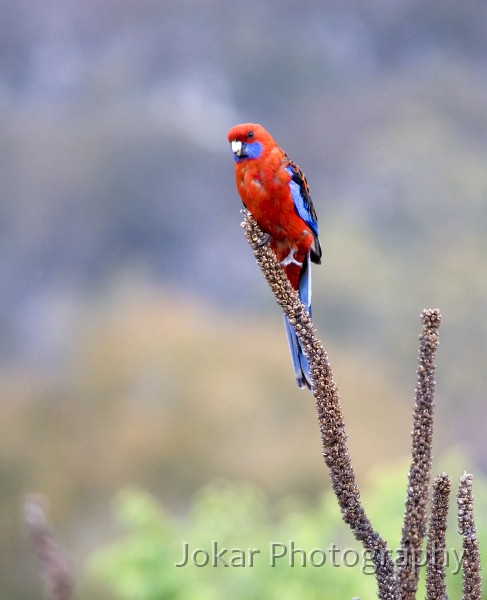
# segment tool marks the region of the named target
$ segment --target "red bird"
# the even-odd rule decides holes
[[[236,185],[244,206],[252,215],[261,228],[269,237],[270,245],[285,271],[287,276],[311,315],[311,274],[310,261],[320,265],[322,253],[318,237],[318,228],[317,217],[312,203],[306,178],[301,170],[276,143],[269,133],[259,124],[247,123],[235,126],[228,132],[228,139],[231,144],[235,162]],[[299,387],[311,387],[310,369],[294,330],[285,316],[284,319],[295,375]]]

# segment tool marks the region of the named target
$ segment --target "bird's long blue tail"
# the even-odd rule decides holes
[[[285,329],[288,340],[293,366],[294,372],[298,386],[301,388],[307,387],[312,389],[312,384],[309,364],[300,344],[294,329],[290,323],[286,315],[284,315],[284,319]],[[306,307],[311,317],[311,267],[309,254],[305,259],[300,275],[298,293],[301,300]]]

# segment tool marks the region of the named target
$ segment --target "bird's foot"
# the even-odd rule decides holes
[[[258,247],[261,247],[267,245],[270,241],[271,237],[268,233],[264,232],[261,239],[260,239],[258,243]]]
[[[294,249],[291,249],[289,253],[279,264],[283,267],[287,266],[291,264],[295,264],[298,266],[302,266],[303,263],[296,260],[294,256]]]

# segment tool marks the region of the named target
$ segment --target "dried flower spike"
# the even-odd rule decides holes
[[[24,519],[27,526],[38,561],[41,573],[46,583],[50,600],[72,600],[74,589],[74,580],[71,567],[64,551],[61,547],[47,522],[45,511],[45,503],[41,497],[33,496],[27,499],[24,504]]]
[[[473,477],[471,474],[465,473],[460,480],[457,496],[458,524],[459,532],[463,539],[462,575],[463,577],[463,600],[481,600],[482,594],[482,580],[480,572],[480,556],[473,511],[473,496],[472,485]]]
[[[426,600],[448,600],[445,580],[446,536],[449,497],[451,489],[451,479],[446,473],[442,473],[435,478],[433,484],[432,505],[429,526],[426,556],[427,562],[426,585]]]
[[[346,444],[347,437],[338,392],[327,353],[316,334],[313,324],[306,308],[301,302],[291,285],[272,250],[266,244],[264,235],[250,214],[246,214],[244,222],[242,226],[259,265],[280,306],[294,327],[309,364],[312,381],[312,390],[315,398],[323,448],[323,457],[330,471],[331,482],[340,507],[344,521],[349,525],[355,536],[370,553],[374,564],[380,599],[394,600],[398,599],[393,562],[387,544],[373,528],[361,503],[360,494]]]
[[[399,559],[397,563],[397,578],[403,600],[414,600],[418,584],[422,545],[426,534],[426,529],[432,457],[435,380],[435,355],[438,344],[438,331],[441,321],[440,312],[436,309],[425,309],[421,316],[423,326],[420,341],[414,411],[411,450],[411,462],[408,478],[408,483]]]

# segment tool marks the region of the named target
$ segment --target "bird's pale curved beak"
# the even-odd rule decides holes
[[[233,140],[231,143],[232,152],[237,156],[241,156],[242,152],[242,142],[237,140]]]

